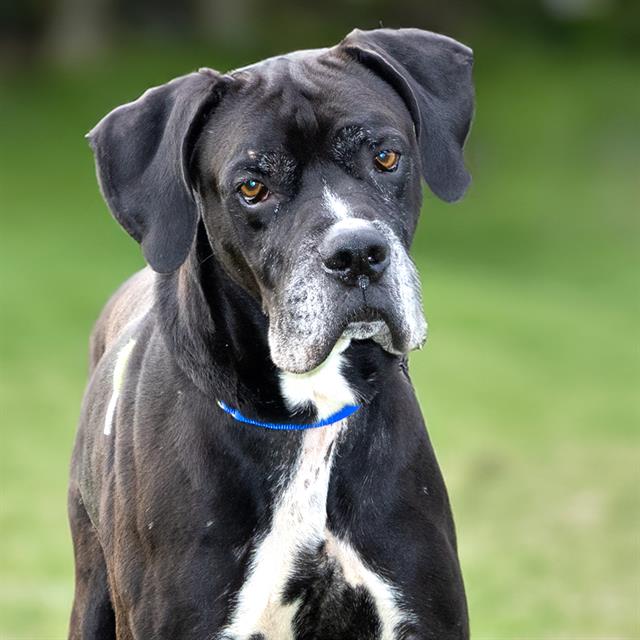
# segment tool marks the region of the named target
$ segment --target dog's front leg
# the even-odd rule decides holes
[[[69,640],[116,640],[115,617],[109,593],[107,573],[103,552],[94,527],[88,516],[79,491],[72,482],[68,498],[69,518],[73,541],[75,558],[75,592],[69,630]]]

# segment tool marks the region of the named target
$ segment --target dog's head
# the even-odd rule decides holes
[[[279,56],[224,75],[206,68],[146,92],[140,99],[111,111],[89,134],[105,199],[117,220],[141,245],[150,267],[164,274],[180,268],[193,246],[197,227],[202,220],[214,254],[229,276],[257,298],[269,320],[269,345],[273,361],[282,370],[299,373],[313,369],[325,359],[341,336],[374,340],[391,353],[405,353],[423,344],[426,333],[417,275],[408,253],[421,205],[421,176],[436,195],[449,202],[461,198],[470,181],[461,153],[473,113],[472,52],[450,38],[415,29],[354,31],[336,47]]]

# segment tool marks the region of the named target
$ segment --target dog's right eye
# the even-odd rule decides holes
[[[243,199],[249,204],[253,205],[263,201],[268,197],[269,191],[263,183],[254,179],[249,179],[240,184],[238,191]]]

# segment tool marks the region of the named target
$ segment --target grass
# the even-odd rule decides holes
[[[640,638],[640,515],[638,453],[638,242],[640,86],[637,82],[637,59],[526,48],[505,51],[477,46],[478,111],[468,155],[475,181],[467,199],[452,208],[427,195],[414,253],[422,274],[431,337],[425,350],[412,356],[412,374],[449,487],[457,522],[475,639],[515,639]],[[40,71],[2,80],[0,111],[0,196],[2,223],[0,269],[2,439],[0,449],[1,528],[0,633],[1,639],[63,639],[72,593],[71,547],[64,510],[67,466],[85,378],[87,334],[101,306],[120,281],[141,265],[139,251],[107,214],[96,187],[91,157],[82,135],[107,110],[171,76],[212,61],[200,51],[139,50],[84,71]]]

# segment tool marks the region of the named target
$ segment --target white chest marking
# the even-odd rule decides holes
[[[112,393],[105,413],[104,430],[104,435],[110,435],[112,431],[114,418],[118,400],[124,379],[127,363],[131,355],[133,349],[136,343],[135,339],[131,338],[119,351],[116,356],[112,378]]]
[[[308,430],[304,435],[299,457],[291,477],[281,493],[276,506],[270,530],[258,545],[252,559],[248,577],[238,595],[237,606],[231,623],[222,635],[237,640],[248,640],[254,633],[261,633],[269,640],[285,640],[293,638],[293,621],[297,608],[295,603],[285,605],[282,601],[285,587],[294,567],[294,562],[299,552],[306,548],[312,548],[321,543],[326,523],[326,499],[332,455],[327,456],[329,449],[344,426],[346,420],[321,429]]]
[[[350,585],[366,587],[376,604],[382,627],[381,640],[394,640],[393,630],[397,623],[408,618],[398,606],[394,588],[365,566],[355,550],[347,541],[336,538],[326,527],[326,510],[327,494],[336,441],[347,427],[348,419],[329,426],[304,432],[298,458],[291,474],[283,484],[275,509],[271,528],[258,544],[250,565],[248,577],[240,591],[232,620],[220,636],[238,640],[248,640],[253,634],[262,633],[267,640],[293,640],[293,619],[299,603],[283,604],[283,593],[294,569],[294,563],[300,551],[316,549],[324,540],[327,553],[340,564],[345,581]],[[343,353],[350,341],[341,339],[324,363],[317,369],[307,374],[281,373],[281,388],[288,405],[293,409],[310,401],[315,404],[319,418],[326,417],[347,404],[356,404],[357,400],[341,373]]]

